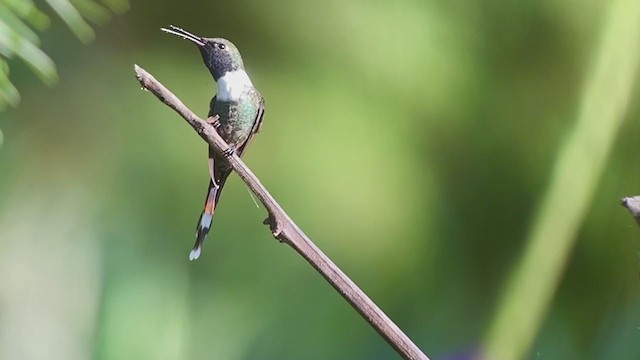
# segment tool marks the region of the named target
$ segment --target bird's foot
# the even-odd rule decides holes
[[[216,115],[216,116],[207,117],[206,122],[210,124],[215,128],[217,129],[220,125],[219,116]]]
[[[236,150],[234,146],[233,145],[229,145],[229,147],[221,153],[223,154],[225,158],[229,158],[234,154]]]

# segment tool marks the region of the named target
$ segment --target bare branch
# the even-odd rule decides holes
[[[626,197],[621,199],[621,202],[622,206],[626,207],[638,223],[640,226],[640,196],[634,196],[632,197]]]
[[[265,224],[269,224],[274,237],[290,246],[310,263],[362,316],[404,359],[415,359],[428,360],[428,358],[391,320],[388,316],[315,245],[289,217],[252,172],[240,159],[238,155],[234,154],[226,159],[233,169],[264,205],[269,213],[269,217],[265,220]],[[152,92],[155,96],[182,116],[194,129],[218,154],[222,154],[229,147],[223,139],[219,136],[214,127],[201,119],[189,109],[174,95],[151,75],[139,66],[135,65],[136,77],[144,89]]]

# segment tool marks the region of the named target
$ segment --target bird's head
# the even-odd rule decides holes
[[[193,34],[170,24],[169,28],[161,28],[162,31],[178,36],[190,41],[198,46],[206,66],[209,70],[216,81],[228,72],[232,72],[238,70],[244,70],[243,61],[239,52],[235,45],[231,41],[221,38],[204,38]]]

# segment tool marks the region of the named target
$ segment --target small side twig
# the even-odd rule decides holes
[[[270,225],[273,236],[280,241],[287,244],[306,259],[362,316],[404,359],[413,359],[430,360],[357,285],[346,276],[298,227],[290,218],[251,171],[235,153],[226,159],[232,168],[264,205],[270,215],[264,222]],[[153,93],[157,98],[180,114],[194,129],[219,155],[230,148],[213,127],[201,119],[188,108],[172,93],[151,75],[139,66],[135,65],[136,77],[144,89]]]
[[[631,197],[626,197],[621,199],[621,202],[622,206],[626,207],[637,222],[640,226],[640,196],[633,196]]]

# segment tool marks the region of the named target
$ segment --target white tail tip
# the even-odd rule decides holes
[[[191,261],[195,260],[199,258],[201,253],[201,247],[199,246],[193,249],[192,249],[189,255],[189,260]]]

